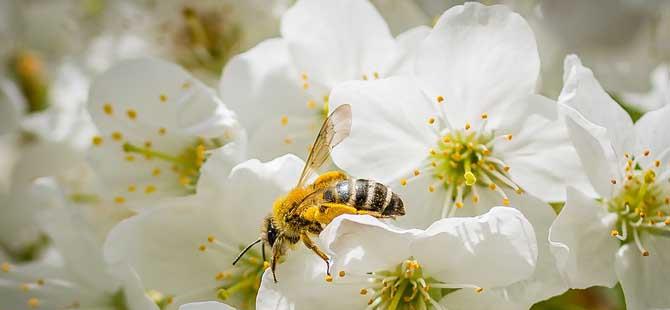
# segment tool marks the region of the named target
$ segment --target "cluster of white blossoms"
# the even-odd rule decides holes
[[[560,95],[551,100],[542,86],[560,79],[560,72],[549,76],[543,65],[558,52],[540,32],[550,31],[562,6],[547,3],[535,12],[547,19],[548,29],[530,27],[540,19],[517,1],[491,6],[473,2],[450,7],[425,1],[344,0],[249,1],[91,1],[43,6],[13,0],[0,5],[0,37],[14,46],[0,49],[0,57],[8,63],[0,72],[0,309],[211,310],[396,309],[525,309],[572,289],[621,285],[628,310],[670,309],[670,164],[670,79],[667,68],[670,52],[664,39],[670,31],[653,32],[654,52],[653,90],[642,93],[637,87],[609,89],[614,74],[623,74],[621,57],[648,57],[636,52],[617,53],[611,74],[599,59],[590,70],[576,54],[565,55]],[[406,214],[393,219],[351,214],[338,215],[311,238],[330,260],[327,271],[321,258],[298,242],[273,270],[266,246],[244,249],[261,235],[271,235],[264,223],[276,200],[296,186],[319,128],[333,110],[346,104],[351,107],[351,134],[333,149],[326,167],[354,178],[378,181],[402,199]],[[71,16],[79,31],[66,35],[68,27],[49,19],[45,10]],[[587,50],[585,60],[597,54],[583,42],[599,36],[586,30],[575,51]],[[651,10],[631,3],[624,15],[617,6],[613,20]],[[45,18],[42,27],[23,27],[31,19]],[[670,8],[656,23],[668,26]],[[603,85],[595,78],[599,72],[608,72]],[[52,51],[31,41],[53,44]],[[99,27],[113,30],[94,35]]]

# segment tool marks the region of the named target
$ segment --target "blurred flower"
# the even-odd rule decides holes
[[[158,198],[180,196],[193,193],[200,174],[200,169],[211,150],[227,145],[229,150],[243,151],[243,135],[234,114],[225,107],[213,91],[176,65],[153,59],[141,59],[122,63],[97,78],[91,88],[88,109],[101,134],[92,137],[91,163],[107,188],[105,198],[118,204],[141,208],[147,205],[154,205]]]
[[[252,309],[263,272],[267,266],[260,251],[250,250],[235,267],[231,265],[234,259],[247,244],[258,238],[264,217],[271,211],[273,201],[281,194],[289,190],[297,180],[304,163],[295,156],[287,155],[265,163],[254,160],[243,162],[230,170],[221,150],[216,150],[203,167],[196,195],[162,202],[159,207],[138,215],[121,223],[111,232],[106,245],[106,254],[115,259],[124,259],[135,268],[146,286],[170,298],[172,307],[193,301],[222,300],[245,309]],[[318,265],[323,272],[323,262]]]
[[[283,15],[281,27],[282,37],[265,41],[247,52],[233,58],[224,71],[220,86],[220,90],[223,101],[239,114],[241,124],[248,130],[250,157],[268,159],[287,153],[300,154],[306,153],[328,111],[328,102],[331,89],[339,83],[350,80],[369,80],[387,77],[404,68],[403,55],[410,53],[405,48],[414,46],[404,45],[394,40],[384,20],[368,1],[347,0],[341,1],[315,0],[300,0]],[[424,37],[425,32],[416,32],[401,39],[413,42],[414,36]]]
[[[192,303],[186,304],[180,307],[179,310],[232,310],[236,309],[224,304],[220,303],[211,301],[212,302],[204,302]]]
[[[54,242],[59,255],[56,261],[45,261],[22,265],[17,265],[7,262],[2,263],[0,275],[0,295],[4,306],[13,309],[63,309],[76,308],[117,310],[122,309],[134,310],[159,309],[145,295],[135,275],[127,266],[110,264],[103,259],[101,248],[94,240],[90,239],[86,224],[76,212],[65,207],[44,211],[39,218],[40,225]]]
[[[259,309],[306,309],[318,307],[322,309],[359,309],[367,307],[371,309],[471,309],[472,305],[452,303],[448,294],[461,289],[481,292],[496,287],[505,286],[530,276],[535,266],[537,254],[536,240],[531,226],[521,213],[511,208],[494,208],[487,214],[473,218],[454,218],[437,221],[425,230],[404,230],[393,228],[369,216],[340,216],[327,226],[321,236],[321,240],[333,254],[335,279],[330,283],[325,282],[322,277],[314,277],[313,270],[289,261],[279,271],[279,283],[273,283],[270,272],[266,272],[258,299]]]
[[[639,112],[645,112],[658,109],[670,104],[670,70],[667,64],[663,64],[658,66],[651,74],[650,79],[652,86],[651,91],[644,93],[622,93],[621,96],[624,102],[622,103]]]
[[[565,62],[565,87],[558,101],[566,105],[562,109],[565,114],[570,136],[583,162],[585,170],[598,194],[598,199],[590,198],[578,188],[569,189],[566,204],[550,229],[550,239],[559,268],[571,287],[583,288],[595,285],[613,286],[618,280],[622,285],[628,309],[670,308],[670,299],[663,287],[670,275],[667,269],[670,245],[668,237],[670,221],[670,196],[669,169],[670,141],[667,137],[670,107],[648,112],[634,124],[628,115],[603,89],[589,69],[583,66],[577,56],[569,56]]]

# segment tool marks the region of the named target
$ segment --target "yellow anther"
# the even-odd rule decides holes
[[[114,202],[118,204],[123,204],[125,202],[125,198],[122,196],[118,196],[114,198]]]
[[[461,208],[464,206],[462,202],[459,201],[455,203],[456,208],[460,209]]]
[[[40,280],[39,278],[36,282],[36,284],[39,286],[43,286],[45,284],[45,280],[40,278]]]
[[[11,265],[7,262],[3,262],[0,266],[0,270],[1,270],[6,273],[10,271],[12,267],[12,265]]]
[[[145,193],[148,194],[152,193],[156,191],[156,187],[153,185],[147,185],[145,188]]]
[[[126,112],[127,115],[129,119],[134,120],[137,118],[137,112],[133,109],[128,109]]]
[[[289,145],[293,143],[293,139],[289,137],[287,137],[282,141],[286,144]]]
[[[150,141],[145,141],[144,144],[145,148],[151,148],[152,146],[152,142]]]
[[[174,301],[174,297],[172,296],[167,296],[165,300],[168,305],[172,304]]]
[[[135,192],[136,190],[136,186],[134,185],[129,185],[127,189],[128,192]]]
[[[363,74],[362,77],[363,80],[368,80],[368,76],[365,74]]]
[[[222,281],[221,280],[225,279],[226,275],[224,272],[219,272],[215,275],[215,279],[218,281]]]
[[[312,100],[308,100],[307,103],[307,108],[312,109],[314,109],[317,105],[316,101]]]
[[[511,168],[509,167],[511,166],[504,166],[503,169],[503,171],[507,173],[508,172],[509,172]]]
[[[379,79],[380,76],[378,72],[373,72],[373,75],[375,79]]]
[[[407,180],[403,178],[404,179],[400,179],[400,182],[401,186],[406,186],[407,184]]]
[[[207,239],[209,243],[213,243],[216,239],[215,236],[211,235],[210,234],[207,238]]]
[[[30,285],[26,283],[24,283],[20,285],[20,289],[25,292],[28,292],[30,289]]]
[[[612,179],[610,180],[611,184],[616,185],[617,184],[617,180],[616,179]]]
[[[159,97],[159,100],[163,103],[165,103],[166,102],[168,98],[165,94],[161,94]]]
[[[481,116],[482,119],[484,120],[488,119],[488,114],[486,113],[482,113]]]
[[[645,251],[642,251],[642,256],[645,256],[646,257],[650,255],[650,254],[647,250],[643,250]]]
[[[465,125],[465,130],[469,130],[471,128],[471,124],[468,122],[466,122]]]
[[[158,129],[158,134],[162,136],[166,134],[166,128],[162,127]]]
[[[159,176],[161,174],[161,170],[158,168],[154,168],[152,172],[152,175],[155,176]]]
[[[344,277],[346,276],[346,272],[344,271],[339,271],[338,274],[339,277]]]
[[[302,80],[306,80],[308,79],[308,75],[305,73],[301,73],[301,78]]]
[[[429,185],[428,190],[429,192],[433,192],[435,191],[435,187],[433,185]]]
[[[497,187],[495,183],[490,183],[488,186],[490,190],[496,190]]]
[[[305,90],[309,88],[309,83],[305,82],[303,84],[303,89],[305,89]]]
[[[92,139],[92,144],[96,146],[100,146],[103,142],[103,138],[99,136],[94,136]]]
[[[670,218],[666,218],[664,221],[665,226],[666,225],[670,225]]]
[[[110,115],[114,114],[113,113],[113,108],[111,104],[109,103],[105,103],[103,106],[103,110],[105,114]]]
[[[481,293],[484,289],[480,287],[476,287],[478,288],[475,288],[475,292],[477,293]]]
[[[472,199],[473,203],[476,204],[479,202],[479,196],[477,195],[473,195],[471,199]]]
[[[121,141],[123,139],[123,135],[120,132],[116,131],[117,132],[113,132],[112,135],[111,134],[113,140],[117,141]]]
[[[435,150],[431,148],[430,150],[429,148],[429,151],[430,155],[434,156],[438,154],[437,153],[436,150]]]
[[[125,158],[125,160],[129,162],[133,162],[135,159],[136,158],[132,155],[127,155]]]
[[[191,84],[191,83],[187,81],[183,83],[182,83],[181,87],[183,88],[181,89],[186,89],[190,88]]]
[[[333,277],[330,275],[326,275],[325,277],[325,281],[327,282],[331,282],[333,281]]]
[[[442,96],[437,96],[436,99],[438,103],[442,103],[444,101],[444,97]]]
[[[33,297],[28,300],[27,303],[29,307],[34,309],[39,307],[40,306],[40,302],[39,299]]]
[[[185,176],[181,176],[179,179],[179,183],[183,185],[189,185],[191,183],[191,179],[189,177]]]
[[[644,179],[645,183],[649,184],[653,184],[655,182],[656,174],[653,170],[647,170],[644,174]]]
[[[471,172],[469,171],[464,174],[465,182],[466,185],[471,186],[475,184],[477,180],[476,176]]]
[[[446,144],[451,142],[451,138],[448,136],[444,136],[442,140],[442,142]]]
[[[507,198],[503,198],[502,202],[504,206],[509,206],[510,204],[510,200]]]
[[[263,264],[263,269],[266,269],[270,267],[270,263],[268,261],[264,261]]]
[[[366,288],[361,288],[359,292],[360,295],[367,295],[368,291]]]
[[[645,156],[649,156],[650,154],[650,150],[646,149],[645,151],[644,149],[643,155]]]
[[[201,253],[202,252],[206,251],[207,248],[206,245],[202,244],[200,245],[199,245],[198,249]]]
[[[431,125],[435,123],[435,118],[433,117],[429,117],[427,122],[428,122],[429,125]]]
[[[420,171],[419,169],[415,169],[413,173],[415,175],[413,176],[418,176],[420,175]]]
[[[660,160],[659,160],[655,160],[654,162],[654,166],[658,168],[659,166],[660,168],[661,162]]]
[[[618,230],[611,230],[610,235],[613,237],[615,237],[619,235],[620,234]]]
[[[505,135],[505,138],[509,141],[511,141],[513,137],[513,135],[511,134],[507,134],[509,135]]]
[[[286,126],[288,123],[288,116],[284,115],[282,116],[281,117],[280,122],[282,126]]]

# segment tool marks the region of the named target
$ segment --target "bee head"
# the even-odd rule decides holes
[[[279,233],[278,229],[275,227],[272,215],[268,215],[264,220],[263,225],[261,228],[261,239],[265,242],[271,247],[273,246],[276,240]]]

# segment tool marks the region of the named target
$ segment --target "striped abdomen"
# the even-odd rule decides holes
[[[346,204],[360,210],[374,211],[378,212],[383,216],[400,216],[405,214],[403,203],[399,196],[391,191],[388,187],[380,183],[374,181],[362,179],[350,179],[337,182],[334,186],[326,189],[323,193],[323,201],[328,202]]]

